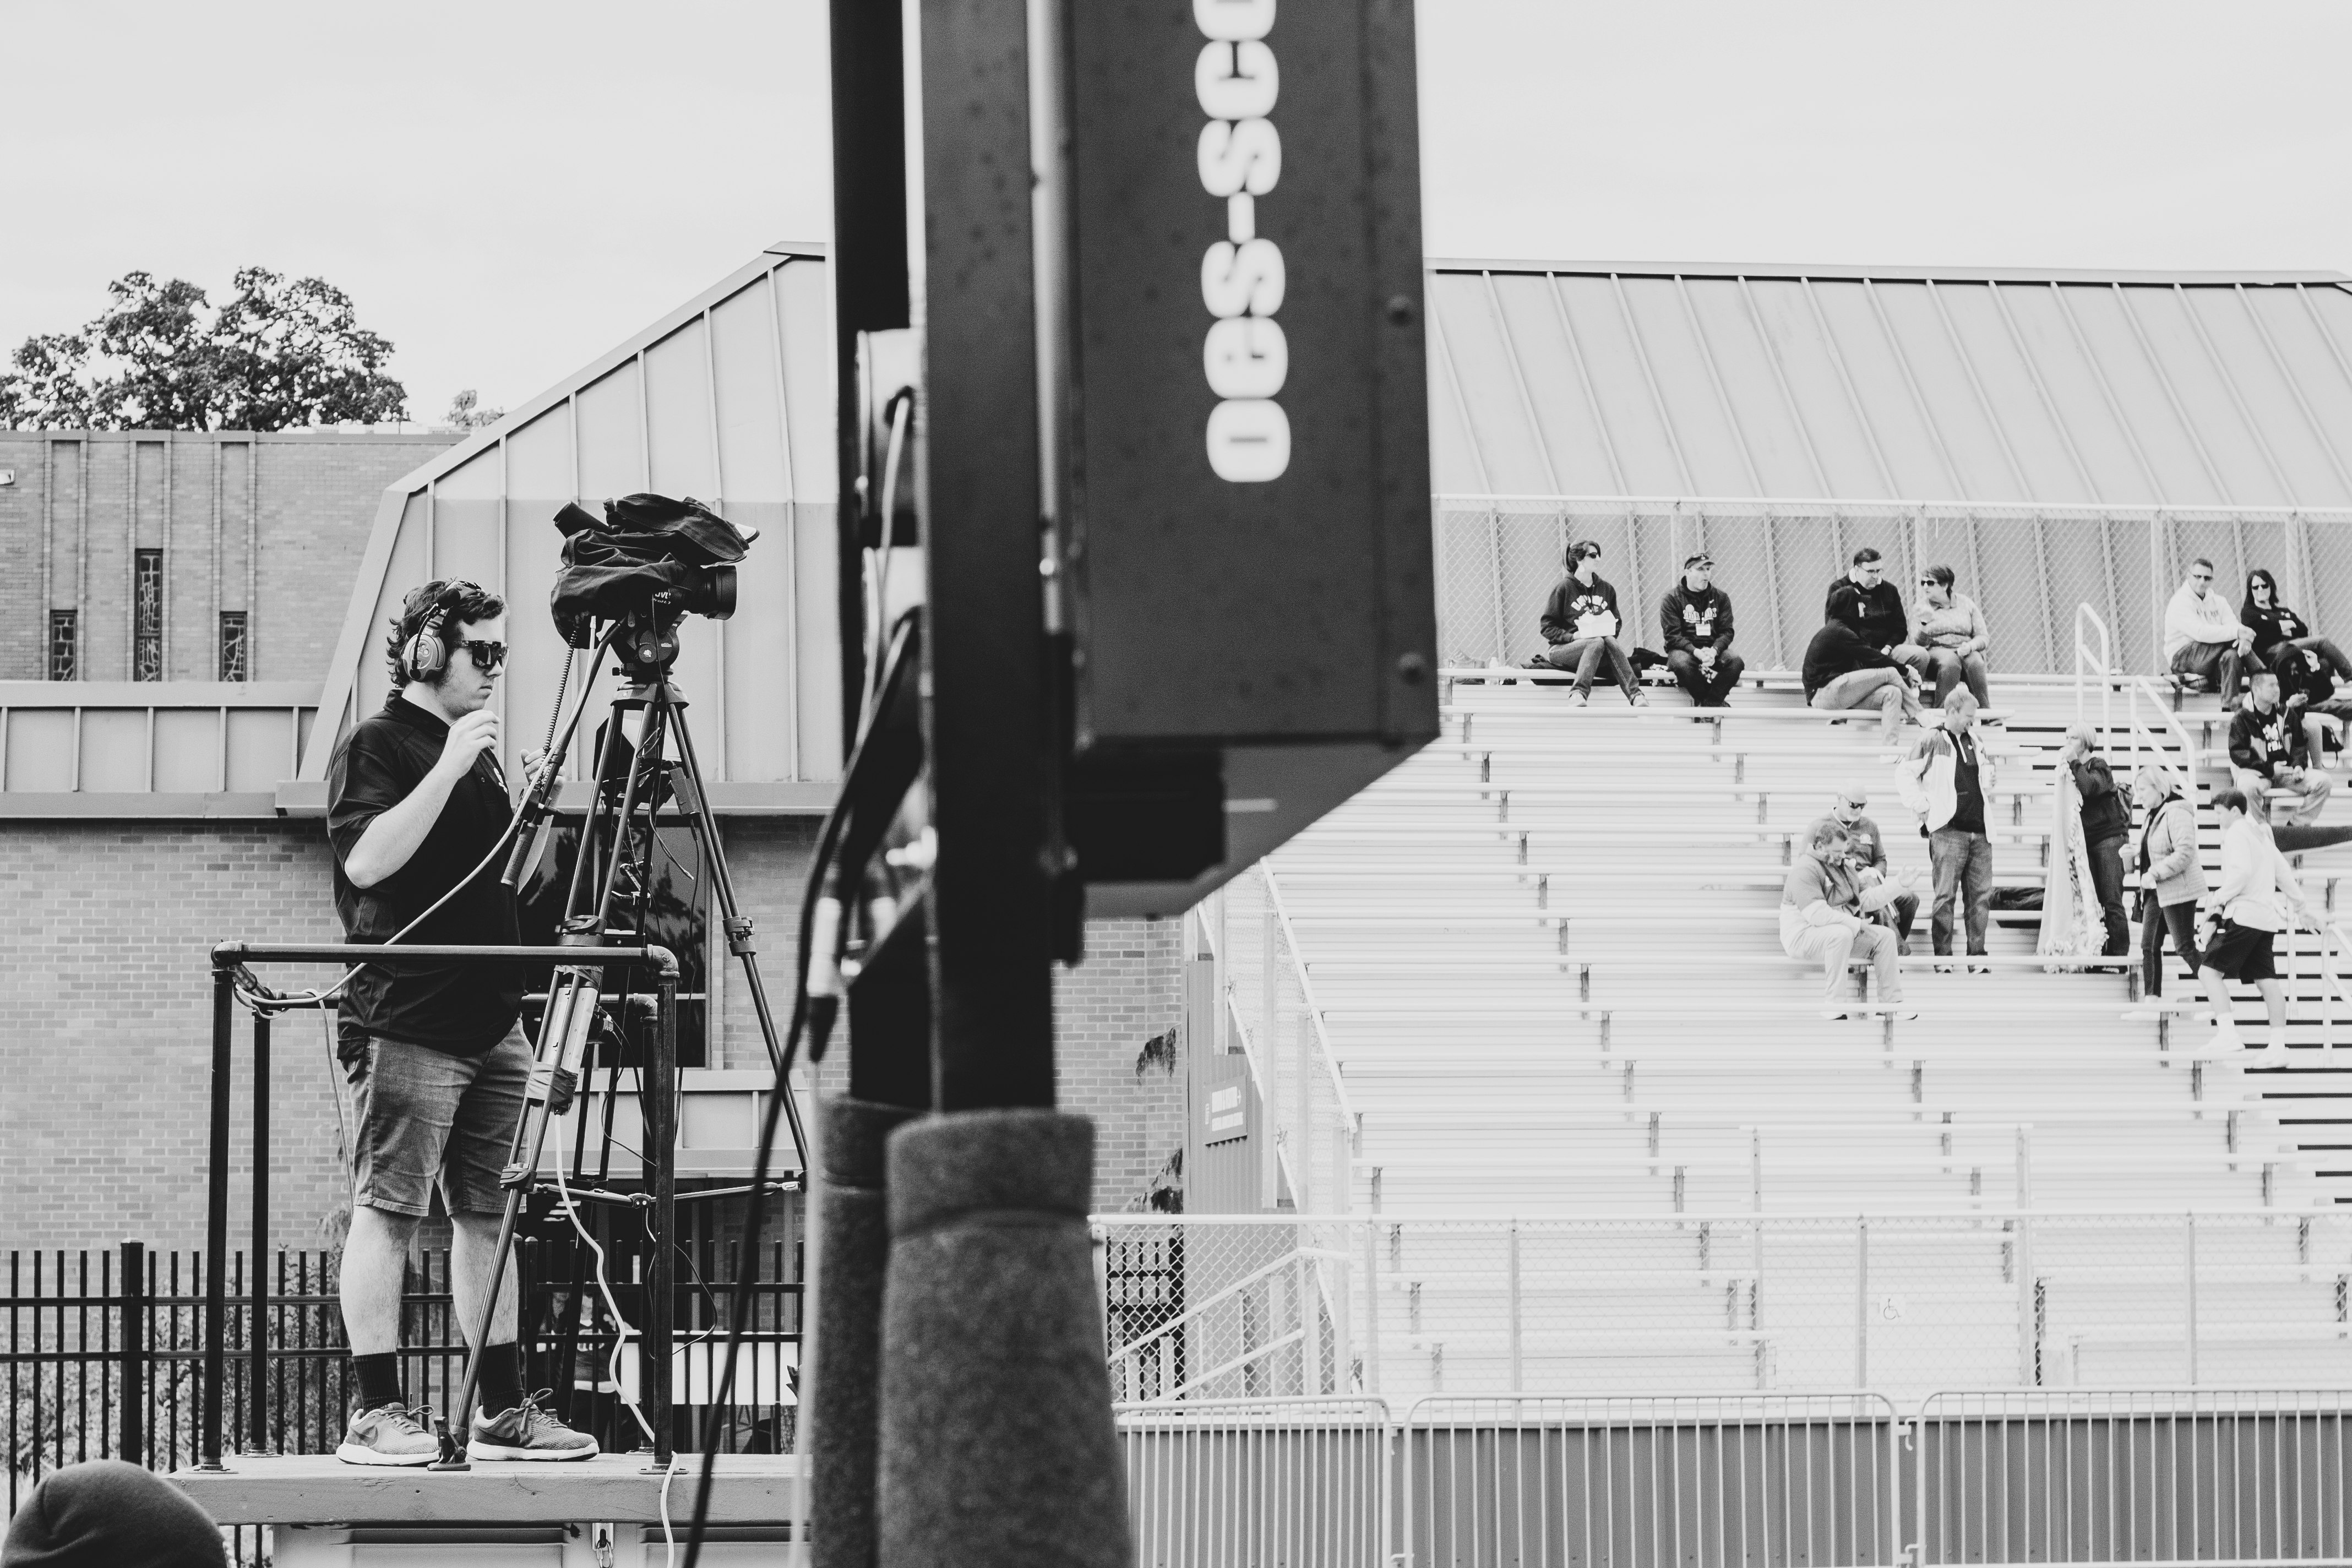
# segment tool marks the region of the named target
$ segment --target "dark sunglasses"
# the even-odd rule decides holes
[[[467,639],[455,645],[457,648],[469,654],[483,673],[491,674],[499,672],[507,658],[507,645],[500,641]]]

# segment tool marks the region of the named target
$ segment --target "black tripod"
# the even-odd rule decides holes
[[[613,625],[605,638],[630,683],[612,700],[559,929],[559,946],[592,948],[642,942],[654,910],[662,816],[683,816],[691,826],[730,952],[740,962],[791,1134],[804,1161],[805,1141],[756,956],[753,921],[740,910],[684,710],[687,704],[669,679],[677,653],[677,612],[657,610]],[[551,1125],[572,1107],[593,1040],[618,1037],[602,1018],[601,969],[558,964],[551,980],[523,1106],[500,1179],[507,1194],[492,1268],[455,1418],[440,1421],[438,1470],[469,1468],[462,1449],[479,1382],[480,1363],[525,1203],[533,1193],[554,1190],[537,1177]],[[649,1274],[644,1343],[656,1468],[667,1468],[672,1458],[668,1417],[671,1250],[674,1237],[677,973],[674,964],[656,970],[656,995],[639,998],[623,970],[614,1003],[655,1002],[655,1038],[649,1070],[638,1072],[645,1144],[640,1163],[651,1191],[649,1226],[656,1251]],[[615,1198],[601,1185],[608,1171],[622,1059],[609,1051],[598,1179],[563,1199]],[[551,757],[526,799],[518,852],[506,878],[513,883],[554,777]],[[699,1202],[749,1192],[751,1186],[704,1189],[686,1196]],[[587,1117],[575,1131],[572,1170],[583,1171]],[[639,717],[638,740],[630,745],[625,721]],[[768,1191],[788,1190],[798,1183],[791,1179],[765,1183]],[[757,1247],[745,1248],[745,1267],[756,1267]],[[587,1281],[573,1279],[574,1303]]]

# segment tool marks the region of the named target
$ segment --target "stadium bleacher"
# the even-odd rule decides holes
[[[2322,940],[2308,931],[2279,944],[2291,1002],[2285,1068],[2191,1061],[2210,1026],[2186,1016],[2194,987],[2168,954],[2164,1006],[2140,997],[2137,961],[2056,964],[2036,955],[2038,910],[1996,910],[1989,973],[1940,969],[1930,951],[1927,889],[1902,977],[1916,1018],[1823,1019],[1818,967],[1782,955],[1775,914],[1790,844],[1846,784],[1864,784],[1895,867],[1925,872],[1927,858],[1874,721],[1807,710],[1791,677],[1752,674],[1728,709],[1696,713],[1671,686],[1636,710],[1611,693],[1572,710],[1566,683],[1518,669],[1448,671],[1443,739],[1277,854],[1269,865],[1353,1120],[1347,1208],[1394,1220],[1377,1300],[1384,1341],[1453,1343],[1451,1376],[1424,1361],[1388,1368],[1389,1387],[1496,1386],[1464,1358],[1496,1357],[1497,1252],[1415,1219],[1505,1213],[1518,1220],[1727,1215],[1846,1217],[1817,1245],[1851,1255],[1853,1217],[2013,1213],[2283,1217],[2232,1228],[2199,1267],[2211,1276],[2205,1353],[2255,1373],[2308,1378],[2314,1354],[2352,1359],[2344,1233],[2288,1216],[2352,1197],[2352,1057],[2335,1048],[2341,999]],[[1521,1386],[1592,1387],[1594,1358],[1639,1356],[1643,1386],[1716,1386],[1764,1354],[1743,1257],[1709,1256],[1705,1226],[1630,1233],[1610,1267],[1514,1265],[1514,1380]],[[2056,1378],[2176,1375],[2181,1331],[2133,1271],[2172,1267],[2178,1241],[2134,1241],[2128,1218],[2037,1233],[2034,1354]],[[1999,888],[2042,886],[2058,751],[2081,706],[2124,780],[2136,745],[2122,708],[2069,679],[2000,678],[1986,738],[2002,770],[1990,818]],[[1995,1226],[1919,1238],[1915,1268],[1951,1276],[1936,1294],[2017,1288],[1971,1252],[2016,1245]],[[1992,1383],[2016,1352],[1960,1339],[1915,1356],[1914,1376]],[[2228,783],[2214,753],[2222,718],[2212,698],[2190,698],[2164,732],[2200,747],[2200,797]],[[2302,867],[2315,905],[2336,906],[2336,873],[2319,851]],[[1773,1320],[1784,1342],[1802,1290],[1783,1285]],[[2242,987],[2232,1010],[2258,1036],[2261,1003]],[[2209,879],[2218,873],[2218,834],[2207,812],[2201,835]],[[1781,1278],[1805,1244],[1775,1239]]]

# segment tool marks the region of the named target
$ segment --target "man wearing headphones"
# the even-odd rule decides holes
[[[341,1268],[341,1298],[356,1386],[353,1412],[337,1457],[357,1465],[425,1465],[436,1458],[437,1443],[403,1396],[398,1364],[404,1271],[413,1237],[437,1184],[453,1228],[452,1263],[457,1319],[468,1333],[478,1323],[505,1197],[499,1184],[532,1058],[519,1025],[521,983],[510,967],[374,963],[357,973],[341,1000],[344,1065],[354,1096],[352,1217]],[[513,945],[520,940],[515,900],[488,859],[513,816],[499,757],[499,719],[488,705],[505,658],[502,600],[469,582],[432,581],[409,594],[386,645],[394,688],[383,710],[361,720],[338,744],[329,770],[329,820],[338,910],[350,942],[383,942],[434,910],[404,940],[417,944]],[[501,1283],[488,1344],[472,1347],[480,1361],[478,1409],[467,1436],[467,1455],[478,1459],[578,1459],[597,1452],[593,1437],[572,1431],[525,1394],[517,1344],[517,1287],[510,1269]]]

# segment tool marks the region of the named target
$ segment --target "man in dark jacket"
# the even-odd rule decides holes
[[[1894,658],[1867,643],[1846,624],[1832,620],[1817,632],[1807,647],[1801,674],[1808,705],[1820,710],[1877,709],[1882,716],[1881,740],[1893,742],[1906,715],[1917,718],[1918,707]]]
[[[1668,668],[1696,707],[1722,706],[1744,672],[1744,659],[1730,651],[1734,633],[1733,612],[1729,596],[1710,584],[1714,562],[1704,552],[1685,559],[1682,579],[1664,596],[1661,611]]]
[[[1597,669],[1605,659],[1613,679],[1633,706],[1648,705],[1636,679],[1624,638],[1625,629],[1614,587],[1596,573],[1601,547],[1587,539],[1571,544],[1565,558],[1569,574],[1553,589],[1539,625],[1549,647],[1542,657],[1553,668],[1576,674],[1573,706],[1585,707]]]
[[[2126,955],[2130,950],[2129,924],[2125,908],[2123,851],[2129,829],[2129,812],[2107,763],[2096,753],[2095,734],[2087,724],[2071,726],[2059,759],[2068,767],[2079,796],[2079,809],[2095,889],[2105,919],[2104,956]]]
[[[1849,573],[1832,581],[1825,599],[1824,620],[1846,624],[1869,646],[1889,655],[1895,665],[1908,671],[1925,671],[1928,665],[1927,650],[1908,641],[1910,629],[1898,588],[1885,579],[1882,557],[1875,548],[1864,545],[1853,553]]]
[[[2306,765],[2309,760],[2306,739],[2281,704],[2279,677],[2272,670],[2257,670],[2249,679],[2249,699],[2231,719],[2228,746],[2234,784],[2249,796],[2253,813],[2266,813],[2272,798],[2282,795],[2300,798],[2290,822],[2294,826],[2306,826],[2315,818],[2332,793],[2332,783],[2324,773]]]

